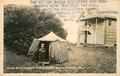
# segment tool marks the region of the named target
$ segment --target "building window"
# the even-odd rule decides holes
[[[84,25],[87,25],[87,21],[86,20]]]
[[[36,4],[36,0],[32,0],[30,1],[34,4]]]
[[[90,21],[89,23],[89,27],[91,27],[92,23]]]
[[[108,25],[111,26],[111,22],[112,22],[110,19]]]

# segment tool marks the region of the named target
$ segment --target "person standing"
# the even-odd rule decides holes
[[[39,61],[44,62],[45,60],[46,49],[44,47],[44,43],[42,43],[40,49],[38,51],[39,55],[38,53],[39,57],[38,55],[39,59],[38,57]]]

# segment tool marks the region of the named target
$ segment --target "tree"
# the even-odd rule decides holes
[[[6,46],[14,50],[17,50],[15,51],[23,54],[23,53],[25,54],[28,50],[31,44],[32,40],[34,37],[38,38],[39,36],[39,38],[47,34],[51,31],[52,31],[62,38],[64,38],[65,39],[67,35],[66,31],[62,28],[63,24],[55,15],[49,12],[47,12],[43,10],[38,9],[38,8],[22,6],[12,5],[8,5],[4,7],[4,40],[5,46]],[[19,47],[19,49],[14,49],[17,47]]]

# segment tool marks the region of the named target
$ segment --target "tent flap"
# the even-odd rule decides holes
[[[33,41],[29,49],[28,54],[29,56],[29,54],[33,54],[37,51],[38,47],[38,46],[40,42],[39,40],[35,38],[34,40],[33,38]]]

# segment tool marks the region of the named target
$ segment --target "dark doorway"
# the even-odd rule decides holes
[[[39,49],[42,43],[44,43],[44,46],[46,50],[45,59],[45,61],[49,61],[49,49],[50,41],[41,41],[39,45]]]
[[[35,62],[39,62],[39,51],[37,51],[41,48],[41,44],[44,43],[44,46],[46,50],[45,55],[45,59],[44,59],[47,63],[49,60],[49,49],[50,41],[40,41],[38,48],[38,49],[33,57],[33,59]]]
[[[88,31],[85,31],[85,40],[84,41],[86,45],[87,43],[87,37]]]
[[[84,41],[86,45],[87,43],[87,39],[88,35],[91,35],[91,32],[86,30],[85,33],[85,38]]]

